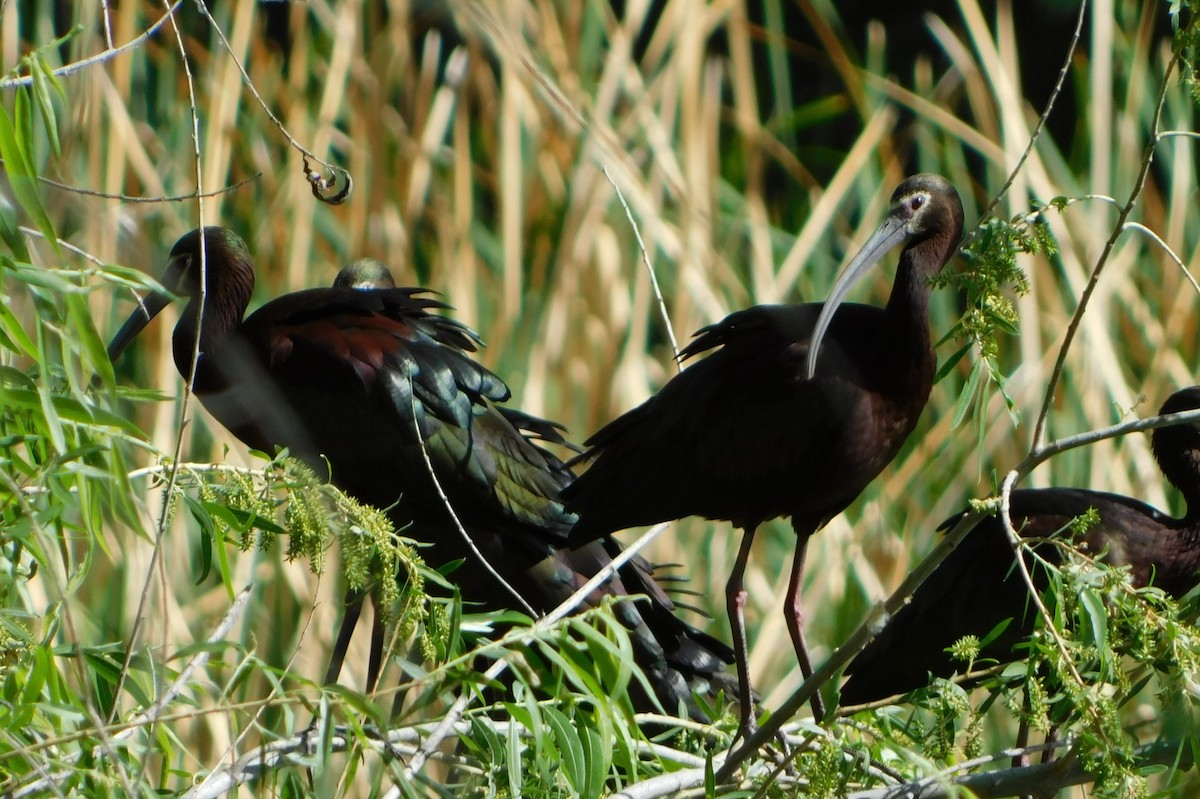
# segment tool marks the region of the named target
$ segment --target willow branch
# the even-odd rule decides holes
[[[95,65],[106,62],[117,56],[140,47],[162,28],[167,21],[171,18],[184,0],[177,0],[168,6],[164,14],[141,34],[123,45],[109,48],[101,52],[50,71],[53,76],[62,77],[70,75]],[[0,79],[0,90],[28,86],[32,85],[33,79],[31,75]]]
[[[624,550],[553,611],[535,622],[528,630],[522,631],[521,637],[528,638],[542,632],[575,610],[591,592],[610,579],[613,574],[667,528],[667,523],[661,523],[650,529]],[[459,720],[473,697],[471,693],[463,692],[403,771],[404,780],[411,781],[421,770],[428,759]],[[508,660],[497,660],[484,675],[485,682],[499,677],[508,666]]]
[[[1082,318],[1096,289],[1101,275],[1145,187],[1159,139],[1159,129],[1172,74],[1180,61],[1180,55],[1176,52],[1167,66],[1160,88],[1151,125],[1152,137],[1146,147],[1139,174],[1124,206],[1119,209],[1117,221],[1098,259],[1070,322],[1053,368],[1034,430],[1031,455],[1039,450],[1044,439],[1049,412],[1065,366],[1066,358],[1072,343],[1081,325]]]

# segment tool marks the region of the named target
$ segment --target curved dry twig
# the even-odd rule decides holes
[[[353,189],[353,182],[348,171],[321,158],[310,151],[299,142],[270,108],[257,90],[244,65],[234,52],[223,30],[209,12],[205,2],[195,2],[196,7],[212,27],[226,51],[227,56],[231,59],[238,70],[247,89],[269,120],[293,149],[302,154],[304,171],[312,189],[314,197],[323,202],[336,205],[348,200]],[[310,168],[309,159],[318,163],[326,170],[327,175],[323,176],[318,172]],[[331,196],[326,193],[338,187],[338,174],[344,175],[344,185]]]
[[[37,176],[38,182],[60,190],[75,194],[103,199],[110,199],[133,204],[150,203],[181,202],[202,197],[214,197],[233,192],[250,183],[261,179],[262,173],[258,172],[228,186],[213,190],[202,194],[198,191],[180,195],[171,195],[155,197],[144,197],[122,194],[108,193],[65,184],[43,176]],[[4,161],[0,158],[0,167]]]
[[[602,165],[602,173],[613,188],[635,235],[657,304],[660,316],[664,324],[672,351],[673,359],[677,372],[681,367],[677,339],[666,306],[657,277],[639,228],[621,190],[606,167]]]

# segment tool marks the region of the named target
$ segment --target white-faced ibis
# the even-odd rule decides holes
[[[936,365],[928,323],[929,280],[949,261],[962,235],[963,211],[957,191],[940,175],[920,174],[904,180],[892,195],[889,215],[848,264],[824,304],[758,306],[739,311],[702,330],[680,355],[685,359],[707,352],[708,356],[685,369],[647,401],[608,424],[587,441],[592,466],[561,495],[580,518],[570,537],[576,544],[624,528],[696,515],[731,522],[745,532],[727,588],[727,602],[739,672],[744,730],[751,726],[745,635],[743,573],[756,529],[766,520],[790,515],[798,540],[785,606],[789,630],[804,676],[812,674],[804,638],[800,593],[806,540],[847,507],[896,454],[915,425],[930,393]],[[890,299],[886,308],[840,304],[849,289],[888,249],[905,242]],[[819,698],[814,698],[814,713],[824,716]]]
[[[173,357],[182,376],[190,375],[194,349],[200,344],[194,377],[195,394],[214,417],[250,447],[269,452],[284,445],[358,500],[386,509],[404,533],[434,545],[426,554],[434,565],[462,559],[459,577],[465,599],[506,607],[518,606],[468,547],[446,507],[445,496],[475,547],[537,613],[551,609],[610,560],[608,540],[580,553],[565,548],[565,535],[576,519],[564,510],[557,493],[573,476],[559,459],[533,439],[562,439],[555,424],[496,405],[510,397],[505,382],[470,357],[480,342],[470,329],[435,312],[448,307],[415,288],[364,288],[383,279],[350,275],[342,286],[297,292],[272,300],[242,321],[254,284],[253,266],[244,242],[227,229],[211,227],[186,233],[173,247],[162,283],[169,291],[189,299],[173,334]],[[618,613],[632,632],[638,656],[661,699],[670,711],[691,700],[683,678],[709,676],[732,658],[727,648],[676,619],[670,601],[638,562],[632,562],[599,592],[618,595],[636,591],[651,596],[649,605],[622,604]],[[110,343],[109,356],[115,359],[170,298],[154,294],[137,309]],[[199,294],[203,240],[206,288],[201,315]]]
[[[1014,554],[1000,518],[985,518],[951,553],[847,669],[849,677],[842,690],[842,703],[852,706],[912,691],[928,684],[931,677],[949,677],[964,665],[944,651],[966,635],[982,639],[1008,619],[1012,622],[980,651],[980,659],[1008,662],[1021,657],[1012,648],[1031,634],[1036,616],[1023,578],[1014,565]],[[1038,559],[1057,565],[1062,562],[1061,544],[1049,540],[1071,536],[1063,531],[1075,520],[1094,508],[1099,520],[1074,540],[1077,546],[1115,566],[1128,567],[1134,587],[1157,586],[1176,598],[1184,595],[1200,582],[1200,425],[1192,423],[1154,429],[1151,448],[1164,475],[1183,495],[1187,513],[1178,520],[1136,499],[1110,493],[1068,488],[1015,490],[1011,495],[1011,519],[1020,536],[1030,540]],[[1191,387],[1174,393],[1162,406],[1160,415],[1200,409],[1200,387]],[[1039,591],[1047,587],[1047,574],[1028,553],[1025,561]],[[960,514],[940,526],[943,531],[955,525]]]
[[[199,319],[200,232],[192,230],[173,247],[162,283],[171,292],[189,298],[173,334],[173,356],[181,375],[189,375],[197,336],[200,346],[194,381],[195,394],[214,417],[248,446],[268,452],[283,444],[322,473],[335,466],[339,486],[365,503],[387,508],[403,496],[407,505],[446,514],[425,460],[427,455],[439,484],[464,521],[493,522],[497,514],[531,524],[551,540],[564,541],[572,519],[564,515],[542,454],[533,447],[522,447],[498,460],[496,442],[516,434],[490,407],[509,398],[506,383],[469,356],[480,345],[477,335],[457,322],[434,312],[448,307],[417,287],[365,291],[341,287],[304,290],[273,299],[242,321],[254,284],[254,270],[244,243],[231,231],[211,226],[204,236],[208,275],[203,319]],[[151,295],[113,338],[109,356],[116,358],[149,320],[170,301],[166,295]]]

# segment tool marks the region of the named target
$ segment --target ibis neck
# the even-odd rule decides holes
[[[174,361],[179,372],[185,379],[191,374],[193,355],[196,350],[196,343],[199,338],[199,358],[197,362],[194,387],[198,393],[218,386],[210,385],[217,377],[210,364],[210,357],[238,328],[243,307],[234,311],[211,294],[205,300],[203,318],[197,315],[199,301],[193,298],[184,309],[173,333],[172,347]]]
[[[1170,459],[1159,457],[1159,464],[1168,480],[1183,496],[1186,508],[1182,523],[1187,526],[1200,528],[1200,452],[1195,451],[1177,452]]]
[[[932,384],[934,359],[929,328],[929,285],[922,272],[915,267],[910,250],[906,250],[902,255],[890,298],[886,308],[886,333],[889,340],[884,343],[889,367],[896,370],[905,383],[911,380]]]

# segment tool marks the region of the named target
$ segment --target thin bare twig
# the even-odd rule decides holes
[[[960,245],[962,249],[970,244],[982,229],[982,223],[990,217],[1013,184],[1033,150],[1061,92],[1072,63],[1074,54],[1080,40],[1088,3],[1084,0],[1080,4],[1075,29],[1056,82],[1024,151],[1010,172],[1006,181],[983,212],[977,225]]]
[[[134,621],[115,693],[120,694],[129,671],[141,627],[144,623],[153,576],[157,573],[163,597],[167,594],[166,576],[162,569],[161,551],[170,515],[170,506],[175,500],[175,488],[190,404],[194,389],[195,375],[198,362],[207,287],[207,265],[205,237],[200,235],[199,286],[196,297],[197,333],[192,349],[189,373],[186,377],[185,393],[180,408],[170,470],[164,492],[145,584],[141,592]],[[182,36],[174,16],[174,8],[168,5],[168,14],[181,58],[187,84],[191,119],[191,136],[196,174],[198,227],[203,230],[205,224],[202,158],[199,135],[199,117],[192,74],[187,60]],[[144,758],[149,758],[153,752],[147,749]],[[117,711],[118,704],[114,702],[113,713]],[[148,761],[143,759],[143,768]]]
[[[417,440],[428,475],[440,500],[450,517],[457,531],[478,562],[488,571],[531,618],[536,618],[538,614],[519,592],[499,574],[489,561],[479,550],[463,526],[448,497],[445,493],[430,459],[421,431],[414,399],[411,408],[412,433]]]
[[[1193,276],[1184,262],[1174,251],[1155,231],[1140,223],[1127,222],[1124,229],[1140,233],[1155,243],[1172,261],[1178,267],[1197,294],[1200,294],[1200,285]]]
[[[223,30],[210,13],[204,0],[194,0],[195,6],[212,27],[225,49],[228,56],[236,66],[248,91],[272,124],[295,150],[301,153],[304,160],[303,167],[306,178],[309,182],[314,196],[323,202],[336,205],[347,201],[353,189],[353,180],[347,170],[324,160],[310,151],[299,142],[269,107],[257,90],[245,67],[235,53]],[[309,167],[308,159],[315,161],[327,170],[329,177],[324,177]],[[339,174],[344,182],[341,189],[330,197],[325,193],[338,187]]]
[[[636,238],[658,307],[659,312],[664,324],[671,347],[673,356],[673,362],[677,371],[681,369],[677,339],[668,313],[655,270],[650,259],[638,225],[619,187],[609,172],[606,166],[601,166],[602,172],[614,190],[623,208]]]
[[[1065,367],[1066,358],[1083,317],[1113,250],[1145,186],[1159,138],[1159,128],[1172,75],[1180,62],[1180,55],[1176,51],[1167,65],[1160,88],[1151,125],[1152,137],[1146,148],[1138,176],[1124,206],[1120,208],[1117,221],[1099,257],[1068,326],[1047,386],[1032,438],[1031,455],[1038,451],[1044,439],[1049,412],[1053,402],[1055,393]]]
[[[1011,516],[1011,494],[1017,478],[1017,472],[1008,472],[1004,481],[1001,499],[1001,510],[999,516],[1017,567],[1028,591],[1028,596],[1035,606],[1059,652],[1062,662],[1066,664],[1076,684],[1081,686],[1085,683],[1071,659],[1068,647],[1054,624],[1054,620],[1041,597],[1041,593],[1036,586],[1021,551],[1023,547],[1021,539],[1014,526]],[[1088,707],[1090,712],[1096,713],[1095,708]]]
[[[197,198],[202,195],[196,191],[185,194],[154,197],[142,197],[123,194],[117,194],[107,193],[65,184],[43,176],[36,176],[39,182],[57,189],[75,194],[130,203],[151,203],[180,202]],[[262,176],[261,171],[228,186],[205,193],[203,196],[214,197],[233,192],[254,181],[259,180]],[[4,161],[0,158],[0,167]]]
[[[113,48],[109,40],[109,48],[102,52],[52,70],[50,74],[56,77],[61,77],[73,74],[89,67],[106,62],[117,56],[140,47],[162,28],[167,21],[171,19],[183,0],[176,0],[168,6],[165,13],[141,34],[120,47]],[[0,90],[9,89],[32,85],[33,78],[30,74],[13,78],[0,79]]]

